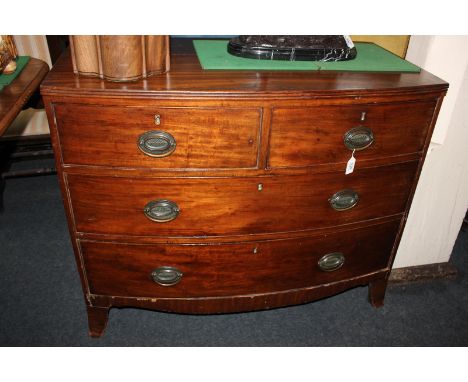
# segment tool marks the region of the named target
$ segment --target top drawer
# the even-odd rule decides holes
[[[355,156],[358,160],[367,159],[373,159],[414,153],[422,150],[435,107],[436,102],[431,100],[411,103],[349,105],[337,106],[326,106],[302,108],[277,108],[273,110],[269,157],[269,168],[310,166],[320,164],[346,162],[350,158],[352,149],[356,148]]]
[[[132,107],[64,104],[55,104],[54,108],[62,151],[63,164],[70,164],[119,167],[166,168],[257,168],[258,147],[261,115],[261,109],[215,108],[188,108]]]

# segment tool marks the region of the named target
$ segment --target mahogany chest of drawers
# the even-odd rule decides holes
[[[90,336],[102,336],[110,307],[140,307],[170,312],[209,313],[250,311],[304,303],[360,285],[369,285],[371,304],[382,306],[388,277],[447,83],[426,72],[410,73],[202,71],[194,54],[173,54],[171,72],[132,83],[113,83],[74,75],[68,54],[61,58],[42,85],[69,228],[88,311]],[[345,175],[345,167],[353,152],[356,161],[353,173]]]

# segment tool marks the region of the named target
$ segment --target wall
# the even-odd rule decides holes
[[[16,35],[13,36],[19,55],[27,55],[45,61],[50,67],[52,66],[48,47],[46,37],[45,35]]]
[[[466,114],[468,100],[468,36],[412,36],[410,42],[406,59],[416,64],[449,82],[450,87],[440,113],[430,148],[416,192],[394,266],[402,267],[444,262],[448,261],[468,206],[468,120]]]

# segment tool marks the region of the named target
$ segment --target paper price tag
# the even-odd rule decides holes
[[[352,41],[351,37],[348,35],[343,35],[344,38],[346,43],[349,48],[353,48],[354,47],[354,43]]]
[[[354,156],[354,154],[355,150],[353,150],[351,158],[348,161],[346,166],[345,175],[347,175],[353,172],[355,166],[356,160]]]

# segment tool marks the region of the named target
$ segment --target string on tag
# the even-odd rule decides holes
[[[355,166],[356,160],[354,156],[355,150],[353,150],[351,157],[348,161],[346,166],[345,175],[347,175],[353,172]]]

